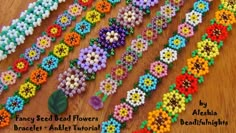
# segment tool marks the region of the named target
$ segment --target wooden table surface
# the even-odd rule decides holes
[[[234,84],[236,79],[236,58],[235,47],[236,43],[235,39],[236,35],[236,25],[233,25],[233,31],[229,32],[229,36],[220,52],[220,56],[215,59],[215,65],[210,68],[210,73],[206,75],[204,84],[199,86],[199,91],[193,97],[193,101],[186,106],[186,110],[179,115],[179,119],[187,120],[202,119],[216,120],[221,119],[229,122],[227,126],[219,126],[215,127],[210,125],[206,126],[191,126],[181,125],[179,121],[171,126],[171,133],[213,133],[236,133],[236,118],[235,114],[236,106],[236,99],[235,94],[236,85]],[[138,81],[138,77],[144,73],[144,69],[148,69],[150,64],[159,53],[159,51],[163,48],[163,44],[166,44],[168,39],[177,28],[176,26],[178,25],[192,6],[195,0],[188,0],[169,26],[153,45],[149,49],[143,56],[123,83],[123,85],[116,94],[108,98],[108,99],[103,110],[98,111],[94,111],[88,104],[89,97],[97,91],[99,86],[100,81],[104,79],[106,73],[108,73],[115,64],[115,61],[120,58],[122,53],[125,51],[125,47],[116,50],[116,55],[108,60],[107,68],[105,70],[99,71],[95,80],[88,83],[86,92],[69,100],[69,106],[67,112],[61,116],[78,115],[81,117],[98,117],[98,121],[94,122],[86,122],[82,121],[78,122],[36,122],[36,126],[47,126],[51,124],[63,124],[67,125],[76,124],[80,126],[87,126],[94,125],[96,126],[105,120],[107,120],[108,115],[113,112],[114,106],[119,103],[120,98],[126,97],[126,91],[132,89],[133,84]],[[221,0],[215,0],[212,4],[210,12],[203,18],[203,23],[199,25],[198,31],[179,55],[178,60],[174,63],[174,67],[169,72],[168,76],[164,78],[158,88],[153,94],[151,98],[147,100],[145,105],[141,107],[132,120],[128,122],[126,129],[122,131],[125,133],[129,133],[139,128],[141,122],[147,118],[147,113],[155,108],[155,102],[162,100],[162,95],[168,91],[168,86],[175,82],[175,77],[180,74],[182,67],[186,64],[186,60],[191,56],[191,51],[196,49],[196,44],[204,33],[206,28],[209,24],[210,19],[213,18],[219,4]],[[106,18],[101,20],[87,37],[82,41],[80,46],[75,49],[54,72],[52,77],[48,78],[48,82],[42,86],[42,89],[38,92],[36,96],[31,99],[30,104],[26,105],[23,110],[19,115],[23,117],[35,117],[36,115],[49,116],[50,113],[47,107],[48,98],[52,92],[54,92],[58,83],[57,79],[59,74],[67,69],[69,65],[69,60],[78,57],[80,49],[88,46],[90,38],[94,38],[98,36],[99,29],[108,26],[108,18],[112,17],[116,17],[118,10],[125,5],[125,1],[123,0],[105,17]],[[47,26],[53,23],[59,13],[61,13],[74,1],[70,0],[66,0],[66,3],[60,4],[58,10],[52,12],[49,18],[48,18],[42,22],[41,26],[36,28],[32,36],[27,37],[24,44],[18,47],[15,53],[11,55],[5,60],[0,62],[0,72],[6,70],[9,65],[11,65],[16,58],[35,42],[36,38],[45,30]],[[27,9],[28,4],[34,0],[0,0],[1,5],[0,10],[0,25],[9,25],[12,19],[17,18],[20,12]],[[23,77],[17,81],[17,84],[10,86],[10,90],[4,93],[0,97],[1,103],[5,103],[6,99],[10,96],[18,89],[20,84],[28,77],[30,73],[48,52],[54,47],[50,47],[42,57],[40,61],[36,61],[34,66],[30,68],[28,72]],[[130,44],[131,40],[135,38],[142,30],[160,8],[160,6],[164,4],[164,0],[160,0],[160,3],[155,7],[151,9],[152,12],[150,16],[144,18],[144,23],[136,28],[134,35],[127,37],[126,42],[126,47]],[[192,113],[194,109],[206,110],[199,106],[199,100],[207,102],[207,108],[217,112],[217,116],[193,116]],[[14,118],[11,122],[10,126],[0,130],[1,133],[12,133],[14,130],[14,124],[21,126],[31,126],[32,124],[28,122],[16,122]],[[44,133],[51,132],[47,130],[43,130]],[[77,22],[81,20],[81,17],[78,17]],[[91,131],[86,131],[89,133],[94,133]],[[76,24],[73,21],[73,26]],[[76,131],[71,130],[71,133]],[[85,12],[81,15],[84,16]]]

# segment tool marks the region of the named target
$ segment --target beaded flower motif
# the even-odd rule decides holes
[[[167,113],[171,113],[171,115],[176,115],[174,114],[180,113],[185,110],[185,97],[178,93],[179,92],[175,90],[173,91],[172,91],[163,95],[163,108],[167,108],[165,109],[169,112]]]
[[[53,70],[58,67],[59,60],[57,59],[59,58],[54,57],[56,56],[50,55],[46,57],[45,57],[42,62],[41,66],[44,70],[49,71]]]
[[[158,81],[155,77],[150,74],[146,74],[142,76],[139,78],[139,81],[138,86],[145,92],[149,92],[156,89],[156,84],[157,86]]]
[[[29,64],[27,60],[23,58],[21,58],[16,60],[15,60],[13,64],[13,70],[18,73],[22,73],[27,71],[29,66]]]
[[[228,10],[230,10],[234,12],[236,12],[236,1],[234,0],[221,0],[221,2],[224,8]]]
[[[68,13],[64,13],[60,15],[59,15],[56,21],[56,23],[62,27],[66,27],[70,25],[72,20],[72,16]]]
[[[114,25],[113,23],[113,25],[107,28],[102,28],[99,32],[99,36],[98,43],[101,44],[102,47],[108,50],[117,48],[124,45],[125,43],[126,34],[126,30],[120,26]]]
[[[216,22],[223,25],[227,26],[232,24],[235,23],[236,19],[235,18],[234,13],[231,12],[227,10],[223,9],[224,10],[217,11],[215,14]]]
[[[170,4],[173,6],[178,7],[182,6],[184,4],[184,0],[170,0]]]
[[[58,87],[57,88],[62,90],[66,95],[72,97],[76,94],[80,94],[84,91],[85,91],[86,84],[85,81],[86,75],[85,77],[84,73],[75,67],[71,67],[73,68],[68,68],[67,70],[60,74],[58,79],[59,83]]]
[[[90,73],[94,72],[98,72],[97,71],[102,69],[106,67],[106,62],[107,58],[106,54],[108,53],[99,47],[95,45],[92,46],[90,46],[81,50],[78,61],[78,65],[85,70]]]
[[[137,63],[138,59],[138,56],[136,52],[132,51],[127,51],[124,53],[123,54],[121,58],[121,61],[124,66],[128,67],[133,65]]]
[[[76,24],[75,31],[81,35],[83,36],[90,32],[91,28],[91,24],[85,20],[82,20],[82,21]]]
[[[88,11],[86,15],[86,20],[91,23],[93,24],[100,21],[101,17],[101,15],[98,11],[94,10],[90,11]]]
[[[15,84],[17,76],[18,75],[11,70],[7,70],[7,71],[1,73],[1,78],[0,76],[1,82],[5,85],[11,85]]]
[[[101,12],[102,13],[106,13],[110,12],[111,8],[111,4],[109,2],[105,1],[101,1],[97,2],[95,7],[97,11]]]
[[[193,93],[197,92],[198,88],[197,87],[198,82],[196,78],[192,75],[188,74],[183,74],[179,75],[176,79],[176,89],[180,91],[183,95],[184,93],[186,97],[187,96],[190,94],[194,94]]]
[[[0,109],[0,128],[8,126],[10,124],[10,120],[11,116],[5,109]]]
[[[72,47],[77,46],[80,44],[80,35],[78,33],[74,32],[69,32],[71,33],[67,33],[64,38],[64,41],[67,45]]]
[[[190,37],[194,35],[194,28],[190,25],[187,23],[182,23],[184,24],[180,24],[178,27],[178,34],[179,34],[184,37],[186,38]]]
[[[224,26],[220,24],[214,24],[210,26],[209,26],[206,31],[208,38],[209,38],[213,41],[217,41],[218,42],[222,41],[226,39],[228,35],[227,27]]]
[[[92,5],[93,0],[78,0],[79,4],[83,6],[86,6],[87,7]]]
[[[13,114],[22,110],[23,110],[24,104],[24,100],[18,96],[16,95],[17,96],[8,97],[5,107],[11,114]]]
[[[161,109],[157,110],[156,110],[148,113],[148,120],[147,127],[150,128],[151,131],[159,133],[160,132],[165,133],[163,132],[168,132],[170,131],[171,121],[171,117],[169,117],[167,113]]]
[[[137,6],[143,9],[146,9],[151,7],[157,4],[158,2],[158,0],[132,0],[132,3]]]
[[[32,71],[32,73],[30,75],[30,82],[31,80],[34,84],[39,85],[45,83],[47,80],[48,73],[42,69],[40,68],[37,69]]]
[[[37,38],[36,46],[41,49],[49,48],[51,45],[51,38],[46,35],[44,35],[42,36]]]
[[[192,10],[192,11],[186,14],[186,22],[195,27],[196,26],[201,23],[202,23],[202,14],[196,11]]]
[[[139,10],[139,8],[137,8],[131,5],[127,5],[129,6],[124,7],[119,10],[117,18],[117,22],[123,26],[127,27],[128,28],[134,27],[142,23],[143,18],[143,14],[142,10]]]
[[[131,45],[131,50],[132,50],[138,53],[141,53],[147,50],[148,48],[148,41],[142,38],[140,38],[132,40]]]
[[[158,78],[161,78],[167,75],[168,67],[168,66],[160,61],[157,61],[153,62],[150,66],[150,73],[153,75]]]
[[[77,16],[81,14],[83,9],[83,7],[76,3],[74,4],[69,6],[68,13],[72,16]]]
[[[118,66],[113,67],[111,71],[111,77],[116,80],[121,80],[127,77],[128,73],[128,70],[125,66],[121,65],[116,65]]]
[[[151,23],[153,27],[157,30],[158,29],[163,29],[167,28],[167,26],[168,22],[167,24],[168,21],[166,17],[160,14],[159,16],[159,14],[152,19],[152,23]]]
[[[167,47],[167,48],[164,49],[160,51],[160,60],[168,64],[169,64],[173,62],[176,60],[177,60],[177,51]]]
[[[24,54],[24,58],[28,60],[29,61],[34,61],[39,59],[40,57],[40,50],[39,49],[35,47],[31,47],[31,48],[26,49]]]
[[[218,47],[216,43],[211,41],[207,39],[205,40],[204,40],[200,42],[197,43],[198,53],[199,56],[203,57],[208,60],[210,60],[212,58],[217,57],[215,56],[219,55],[219,51]]]
[[[174,8],[171,4],[167,4],[163,6],[161,6],[161,14],[167,18],[171,18],[176,15],[176,11],[175,6]]]
[[[137,107],[143,105],[145,102],[145,96],[146,94],[141,90],[137,88],[133,89],[127,92],[127,96],[126,100],[128,103],[134,107]]]
[[[197,56],[194,57],[187,60],[188,71],[195,75],[195,76],[199,77],[204,75],[208,73],[209,72],[208,63],[207,61],[202,58],[201,58]]]
[[[201,0],[194,3],[194,10],[200,13],[204,13],[208,11],[209,11],[209,3],[203,0]]]
[[[25,83],[20,86],[19,93],[20,96],[26,99],[30,98],[34,96],[35,96],[36,90],[36,86],[33,84],[29,82],[27,82]]]
[[[122,123],[127,121],[131,119],[132,119],[133,109],[133,108],[129,106],[129,105],[125,103],[121,103],[121,104],[115,106],[113,117],[115,118]]]
[[[157,39],[157,34],[158,34],[156,29],[153,27],[149,27],[145,28],[142,32],[142,37],[146,40],[153,40]]]
[[[117,88],[118,85],[116,81],[111,78],[108,78],[100,82],[100,88],[99,86],[100,91],[106,95],[109,95],[107,96],[114,94],[116,92]]]
[[[116,119],[111,118],[111,119],[102,123],[102,131],[100,132],[105,133],[120,133],[121,125],[120,123],[115,120]]]
[[[60,36],[62,31],[62,28],[59,26],[61,25],[55,24],[53,25],[52,25],[48,27],[46,32],[49,37],[54,37],[55,38]]]
[[[55,45],[54,50],[53,48],[53,53],[56,57],[61,58],[62,58],[68,55],[69,53],[69,48],[66,44],[62,43]]]
[[[99,110],[99,109],[103,108],[103,102],[101,98],[97,96],[94,96],[90,97],[89,101],[89,105],[91,105],[95,110]]]
[[[179,35],[176,35],[174,36],[170,38],[169,37],[169,42],[168,46],[174,49],[178,50],[186,46],[186,39],[183,37]]]

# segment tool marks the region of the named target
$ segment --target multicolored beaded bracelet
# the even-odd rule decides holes
[[[97,110],[103,108],[103,104],[109,96],[115,93],[116,93],[117,89],[122,85],[122,80],[126,78],[128,76],[128,72],[130,72],[135,64],[139,61],[137,60],[142,57],[143,52],[147,51],[149,46],[153,44],[153,41],[157,39],[157,35],[162,33],[163,30],[167,28],[169,22],[170,23],[171,23],[171,19],[175,16],[176,16],[176,12],[180,10],[178,9],[184,4],[184,0],[180,0],[178,1],[166,1],[166,5],[162,6],[160,11],[156,12],[156,16],[152,19],[151,23],[147,24],[147,26],[142,32],[142,34],[137,36],[137,39],[132,40],[131,44],[132,45],[127,48],[126,52],[123,53],[121,59],[116,61],[117,66],[113,67],[111,71],[111,73],[106,75],[106,79],[101,81],[99,91],[97,91],[95,95],[90,98],[90,101],[95,101],[92,99],[97,99],[96,102],[90,102],[91,106],[95,109]]]
[[[163,95],[163,101],[156,104],[156,109],[148,113],[148,119],[142,122],[141,127],[142,129],[132,133],[141,133],[145,131],[149,133],[156,132],[169,132],[171,127],[171,123],[176,122],[178,117],[180,113],[186,109],[185,107],[187,103],[189,103],[192,99],[192,95],[198,91],[198,84],[204,83],[204,77],[209,71],[209,67],[214,64],[214,59],[219,53],[220,48],[223,46],[223,41],[227,39],[228,35],[228,32],[232,30],[232,24],[236,23],[236,1],[228,0],[230,1],[222,0],[218,10],[215,14],[215,18],[211,20],[211,25],[206,29],[206,33],[202,36],[202,40],[197,43],[197,49],[192,52],[192,57],[187,60],[187,65],[182,70],[182,74],[176,77],[176,83],[169,86],[169,92]]]
[[[40,65],[30,73],[30,77],[21,85],[20,84],[19,90],[15,92],[13,96],[8,98],[6,103],[2,105],[0,105],[0,120],[1,118],[0,124],[0,128],[6,126],[10,124],[10,119],[14,117],[18,112],[22,111],[25,105],[25,104],[29,103],[30,99],[34,96],[35,96],[37,91],[40,89],[42,84],[46,82],[48,77],[52,75],[53,71],[54,70],[58,67],[59,63],[63,62],[64,57],[68,56],[69,52],[73,50],[74,47],[79,45],[80,44],[80,40],[84,38],[88,33],[90,33],[92,28],[96,26],[94,25],[99,22],[101,18],[105,16],[105,13],[109,13],[112,7],[121,1],[112,1],[111,3],[108,1],[102,0],[98,2],[97,2],[95,8],[94,6],[91,10],[86,13],[86,17],[85,17],[79,22],[76,25],[72,31],[66,34],[59,44],[55,45],[53,51],[51,51],[47,57],[43,58],[43,59]],[[88,0],[90,1],[83,1],[85,2],[83,6],[85,5],[87,6],[91,4],[92,0]],[[89,2],[90,4],[86,3]]]
[[[181,49],[185,47],[189,38],[194,35],[194,29],[202,22],[202,18],[205,13],[209,11],[209,7],[211,0],[199,0],[194,3],[193,10],[186,14],[185,22],[179,25],[178,26],[178,30],[173,36],[169,38],[169,42],[168,43],[163,50],[160,51],[160,57],[157,57],[155,62],[151,63],[150,70],[146,70],[146,73],[139,78],[139,82],[135,84],[133,89],[127,91],[127,97],[121,99],[121,103],[115,106],[114,113],[109,116],[109,120],[102,123],[102,133],[110,133],[112,132],[119,133],[121,129],[125,127],[127,121],[132,119],[134,113],[138,110],[139,106],[145,104],[145,98],[150,97],[152,91],[156,90],[158,84],[163,77],[167,76],[167,69],[171,67],[173,61],[177,60],[177,50],[179,53]]]
[[[34,28],[41,25],[42,20],[48,18],[50,14],[50,11],[56,10],[58,7],[58,3],[61,3],[67,1],[65,0],[37,0],[37,2],[30,3],[28,7],[28,9],[21,13],[19,18],[17,19],[12,20],[12,24],[9,26],[3,26],[2,31],[0,34],[0,61],[6,59],[8,55],[14,52],[17,46],[24,43],[25,37],[33,34]]]
[[[24,53],[20,55],[20,58],[15,60],[12,66],[9,66],[7,70],[0,73],[0,95],[5,90],[9,89],[9,86],[15,84],[17,79],[21,77],[25,72],[27,72],[30,66],[33,66],[34,61],[38,60],[40,59],[40,55],[45,53],[45,49],[49,48],[56,39],[60,37],[63,31],[65,31],[67,27],[71,25],[72,21],[75,21],[77,16],[81,15],[82,11],[86,10],[86,6],[91,6],[92,2],[92,1],[87,2],[83,2],[83,1],[79,2],[76,0],[69,6],[68,10],[64,11],[62,14],[58,15],[57,19],[55,20],[54,24],[50,25],[45,32],[42,32],[42,35],[37,38],[36,41],[31,47],[26,49]]]
[[[80,54],[78,58],[74,60],[71,60],[70,64],[70,68],[62,73],[58,78],[59,82],[57,89],[50,97],[48,101],[48,107],[51,112],[55,114],[59,114],[63,113],[66,109],[68,104],[68,98],[72,97],[85,91],[86,81],[95,79],[96,72],[105,68],[106,67],[107,59],[115,54],[115,49],[125,45],[125,39],[129,34],[133,33],[134,27],[138,26],[142,22],[144,14],[150,14],[150,8],[158,3],[158,0],[148,0],[146,1],[135,0],[131,1],[126,1],[127,5],[126,7],[121,8],[118,12],[117,18],[111,18],[109,21],[109,27],[102,28],[99,32],[99,37],[95,39],[91,39],[90,44],[88,47],[80,50]],[[97,99],[92,99],[95,103]]]

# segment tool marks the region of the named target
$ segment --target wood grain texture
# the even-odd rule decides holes
[[[236,77],[236,52],[235,43],[236,31],[236,25],[234,25],[233,29],[220,52],[220,56],[215,59],[215,65],[210,68],[210,73],[205,78],[204,84],[200,85],[198,93],[193,96],[193,101],[186,106],[186,111],[180,114],[180,118],[187,120],[202,119],[224,119],[228,121],[228,126],[220,126],[216,127],[212,126],[182,126],[179,121],[171,126],[171,133],[196,133],[200,132],[205,133],[236,133],[236,116],[235,118],[236,102],[235,91],[236,87],[235,83]],[[116,55],[108,60],[107,68],[105,70],[99,71],[95,80],[88,83],[86,92],[69,100],[69,107],[66,113],[61,116],[76,115],[80,115],[80,117],[87,117],[92,116],[100,118],[97,122],[36,122],[37,125],[42,126],[47,126],[51,124],[63,124],[67,125],[76,124],[83,126],[96,125],[107,119],[108,115],[113,112],[114,106],[119,103],[120,98],[126,97],[126,91],[132,89],[133,84],[138,81],[138,77],[144,73],[144,70],[149,68],[149,64],[153,61],[155,57],[159,55],[159,51],[163,48],[163,44],[166,44],[168,39],[177,28],[177,26],[185,16],[185,13],[192,7],[194,0],[188,0],[169,26],[148,51],[144,53],[142,57],[124,82],[122,87],[120,87],[117,93],[108,99],[103,110],[95,111],[87,104],[89,97],[95,93],[99,86],[100,81],[104,79],[106,73],[110,72],[111,67],[115,65],[115,61],[120,58],[122,53],[125,51],[125,47],[116,50]],[[209,20],[214,17],[214,14],[221,0],[214,0],[211,7],[211,11],[207,13],[199,27],[194,37],[191,38],[186,48],[183,49],[179,55],[178,59],[174,64],[173,69],[169,71],[169,75],[163,79],[157,90],[153,94],[151,98],[147,100],[145,105],[141,107],[132,120],[128,122],[127,127],[123,132],[128,133],[139,128],[141,121],[147,118],[147,113],[155,108],[155,102],[162,100],[162,95],[168,91],[168,86],[175,82],[175,77],[181,72],[181,68],[186,64],[186,60],[191,56],[191,51],[196,49],[196,44],[204,33],[207,26],[209,26]],[[118,4],[101,22],[97,24],[90,34],[82,41],[80,46],[75,49],[64,61],[43,86],[36,96],[31,99],[30,104],[26,105],[20,115],[26,117],[34,117],[38,114],[42,116],[49,116],[50,114],[47,107],[48,98],[53,91],[55,91],[58,82],[57,80],[58,74],[67,69],[69,65],[69,60],[78,57],[80,49],[88,46],[89,39],[97,37],[99,29],[105,26],[108,26],[108,18],[116,16],[118,10],[126,4],[123,0],[122,3]],[[41,33],[49,25],[55,20],[58,14],[63,12],[73,0],[67,0],[67,2],[59,5],[58,11],[53,11],[48,19],[44,20],[40,27],[36,28],[32,36],[27,37],[25,43],[18,47],[15,53],[9,56],[7,60],[0,62],[0,72],[7,69],[12,63],[24,50],[30,46]],[[8,25],[13,18],[17,18],[20,12],[27,8],[28,3],[32,2],[32,0],[0,0],[1,5],[0,8],[0,25]],[[161,0],[158,6],[151,9],[152,12],[150,16],[146,16],[143,24],[136,28],[134,35],[127,37],[126,42],[126,47],[130,44],[131,40],[137,36],[160,8],[160,5],[164,5],[164,0]],[[11,89],[0,96],[0,103],[5,103],[6,99],[13,94],[29,75],[29,74],[41,60],[35,62],[35,65],[14,85],[9,88]],[[192,111],[195,109],[202,109],[199,106],[199,99],[208,103],[208,108],[217,112],[218,116],[192,116]],[[14,132],[13,125],[16,124],[19,126],[29,126],[33,124],[26,122],[18,122],[12,120],[11,125],[5,128],[0,131],[2,133]],[[41,58],[48,54],[48,52],[52,50],[53,46],[45,51],[47,52]],[[48,133],[51,131],[43,130],[44,133]],[[77,21],[81,20],[81,16]],[[73,26],[76,24],[73,21]],[[81,15],[84,16],[85,12]],[[76,131],[71,131],[72,133]]]

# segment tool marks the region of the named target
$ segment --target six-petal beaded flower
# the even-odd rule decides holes
[[[201,23],[202,23],[202,14],[196,11],[192,10],[192,11],[186,14],[186,22],[191,25],[195,27],[196,26]]]
[[[109,27],[103,28],[99,31],[99,36],[98,43],[101,44],[102,47],[107,50],[114,49],[124,45],[125,43],[126,34],[126,30],[123,27],[119,26],[113,24],[113,25]]]
[[[102,123],[102,131],[100,132],[105,133],[120,133],[121,128],[121,124],[114,119],[113,118],[109,119],[109,120]]]
[[[78,33],[74,32],[69,32],[71,33],[67,33],[64,38],[64,41],[67,45],[72,47],[77,46],[80,44],[80,35]]]
[[[165,4],[167,5],[161,6],[161,14],[167,18],[171,18],[176,15],[176,8],[170,4]]]
[[[236,1],[234,0],[221,0],[221,2],[224,8],[231,11],[236,12]]]
[[[124,66],[129,67],[137,63],[138,59],[138,56],[136,52],[132,51],[127,51],[124,53],[123,54],[121,58],[121,62]]]
[[[182,95],[175,90],[172,91],[167,93],[163,95],[163,108],[167,108],[165,109],[169,112],[167,113],[171,113],[171,115],[176,115],[174,114],[180,113],[185,110],[185,96]]]
[[[183,37],[177,34],[178,35],[172,36],[174,37],[169,38],[169,41],[168,46],[174,49],[178,50],[186,46],[186,39]]]
[[[194,34],[194,28],[190,25],[187,23],[182,23],[184,24],[180,24],[178,27],[178,34],[180,34],[182,36],[187,38],[193,36]]]
[[[62,58],[68,55],[69,53],[69,48],[66,44],[62,43],[55,45],[54,50],[53,48],[53,53],[56,57],[61,58]]]
[[[223,9],[222,10],[216,11],[215,15],[216,21],[217,23],[227,26],[235,23],[236,21],[236,20],[234,15],[235,14],[230,11]]]
[[[138,88],[134,88],[136,89],[133,89],[127,92],[126,102],[127,102],[134,107],[137,107],[143,105],[145,102],[145,95],[146,95],[143,91]]]
[[[141,53],[147,50],[148,49],[148,45],[149,45],[147,40],[146,40],[142,38],[137,38],[139,39],[135,39],[131,41],[131,50],[132,50],[138,53]]]
[[[116,81],[111,78],[108,78],[100,82],[100,88],[99,86],[100,91],[106,95],[110,95],[115,93],[117,89],[118,85]]]
[[[132,3],[137,6],[143,9],[147,9],[157,4],[158,2],[158,0],[132,0]]]
[[[121,80],[127,77],[128,75],[128,70],[125,66],[121,65],[116,65],[118,66],[113,67],[111,71],[111,77],[116,80]]]
[[[159,14],[152,19],[152,23],[151,23],[153,27],[157,30],[158,29],[162,29],[167,28],[168,21],[166,17],[160,14]]]
[[[160,51],[160,60],[168,64],[169,64],[173,62],[176,60],[177,60],[177,51],[167,47],[167,48],[164,49]]]
[[[91,28],[91,24],[85,20],[82,20],[82,21],[76,24],[75,31],[78,33],[83,36],[84,35],[90,32]]]
[[[143,18],[143,14],[142,10],[139,10],[141,9],[134,7],[136,6],[129,5],[125,7],[124,7],[119,10],[117,18],[117,22],[123,26],[124,26],[128,28],[134,27],[142,23]]]
[[[56,24],[52,25],[48,27],[46,32],[49,37],[54,37],[55,38],[60,36],[62,31],[62,29],[60,25]]]
[[[158,109],[148,113],[147,126],[151,131],[159,133],[160,131],[160,133],[169,132],[170,130],[171,122],[171,118],[172,117],[168,116],[167,112],[163,111],[162,109]]]
[[[19,95],[25,99],[31,98],[31,97],[35,96],[36,92],[36,86],[33,84],[29,82],[27,82],[23,84],[20,86],[19,93]]]
[[[1,78],[0,76],[1,82],[5,85],[11,85],[15,84],[17,76],[18,75],[11,70],[7,70],[7,71],[1,73]]]
[[[142,32],[142,37],[146,40],[153,40],[157,39],[157,33],[158,35],[156,28],[152,27],[149,27],[145,28]]]
[[[18,73],[22,73],[27,71],[29,66],[29,64],[27,60],[23,58],[19,58],[21,59],[18,59],[14,61],[12,69],[16,72]]]
[[[108,53],[99,47],[95,45],[94,45],[83,49],[81,49],[78,61],[78,65],[85,70],[90,73],[94,72],[98,72],[97,71],[102,69],[106,67],[106,62],[107,58],[106,54]]]
[[[150,73],[156,77],[159,78],[161,78],[167,75],[168,69],[168,65],[167,65],[164,63],[160,61],[156,61],[152,63],[151,62],[150,69]]]
[[[30,81],[37,85],[40,85],[46,82],[47,80],[48,73],[42,69],[40,68],[37,69],[32,71],[30,75]]]
[[[73,68],[68,68],[67,70],[60,74],[58,78],[59,84],[57,88],[62,90],[65,94],[66,95],[72,97],[76,94],[80,94],[85,91],[86,86],[85,79],[86,77],[84,73],[75,67],[71,67]]]
[[[205,59],[209,60],[217,56],[218,54],[219,56],[219,51],[218,47],[216,43],[211,41],[212,40],[207,39],[202,41],[201,41],[197,43],[197,49],[198,47],[197,51],[198,49],[198,55],[205,58]]]
[[[226,39],[228,35],[227,27],[221,24],[214,24],[210,26],[209,26],[206,31],[207,35],[207,37],[211,39],[212,41],[216,41],[218,42],[222,41]]]
[[[51,38],[46,35],[44,35],[42,36],[37,38],[36,45],[38,48],[42,49],[49,48],[51,45]]]
[[[90,11],[89,10],[86,14],[86,20],[91,23],[93,24],[100,21],[101,17],[101,15],[98,11],[94,10]]]
[[[205,59],[201,58],[202,57],[195,56],[195,57],[188,59],[187,62],[188,71],[192,73],[194,75],[198,77],[202,76],[208,73],[209,72],[208,63]]]
[[[34,61],[39,59],[40,57],[40,53],[41,53],[39,49],[35,47],[31,47],[31,48],[26,49],[24,54],[24,58],[28,60],[29,61]]]
[[[66,12],[58,16],[57,21],[56,19],[56,24],[60,25],[62,27],[66,27],[70,25],[72,20],[72,16],[68,13]]]
[[[203,0],[200,0],[194,3],[194,10],[200,13],[205,13],[205,12],[209,11],[209,3],[208,2]]]
[[[97,11],[101,12],[102,13],[106,13],[110,12],[111,8],[111,4],[109,2],[105,1],[101,1],[97,2],[95,7]]]
[[[176,89],[180,91],[180,93],[185,94],[185,96],[189,96],[187,95],[192,94],[196,92],[197,92],[198,88],[198,82],[197,77],[196,79],[193,75],[187,74],[182,74],[176,77]]]
[[[76,3],[74,4],[69,6],[68,13],[72,16],[77,16],[81,14],[83,9],[84,8],[80,5]]]
[[[115,106],[113,117],[117,119],[118,121],[122,123],[127,121],[131,119],[132,119],[133,109],[131,106],[125,103],[121,103],[121,104]]]
[[[16,95],[17,96],[8,97],[5,107],[7,111],[8,110],[11,114],[13,114],[22,110],[23,110],[24,104],[24,100],[18,96]]]
[[[0,128],[2,128],[8,126],[10,124],[11,114],[4,109],[0,109]]]
[[[44,70],[49,71],[53,70],[58,67],[59,59],[56,57],[52,55],[48,55],[50,56],[45,57],[42,62],[41,66]]]
[[[156,88],[158,81],[155,77],[148,73],[149,74],[146,74],[142,76],[139,77],[139,81],[138,86],[145,92],[149,92],[156,89]]]

